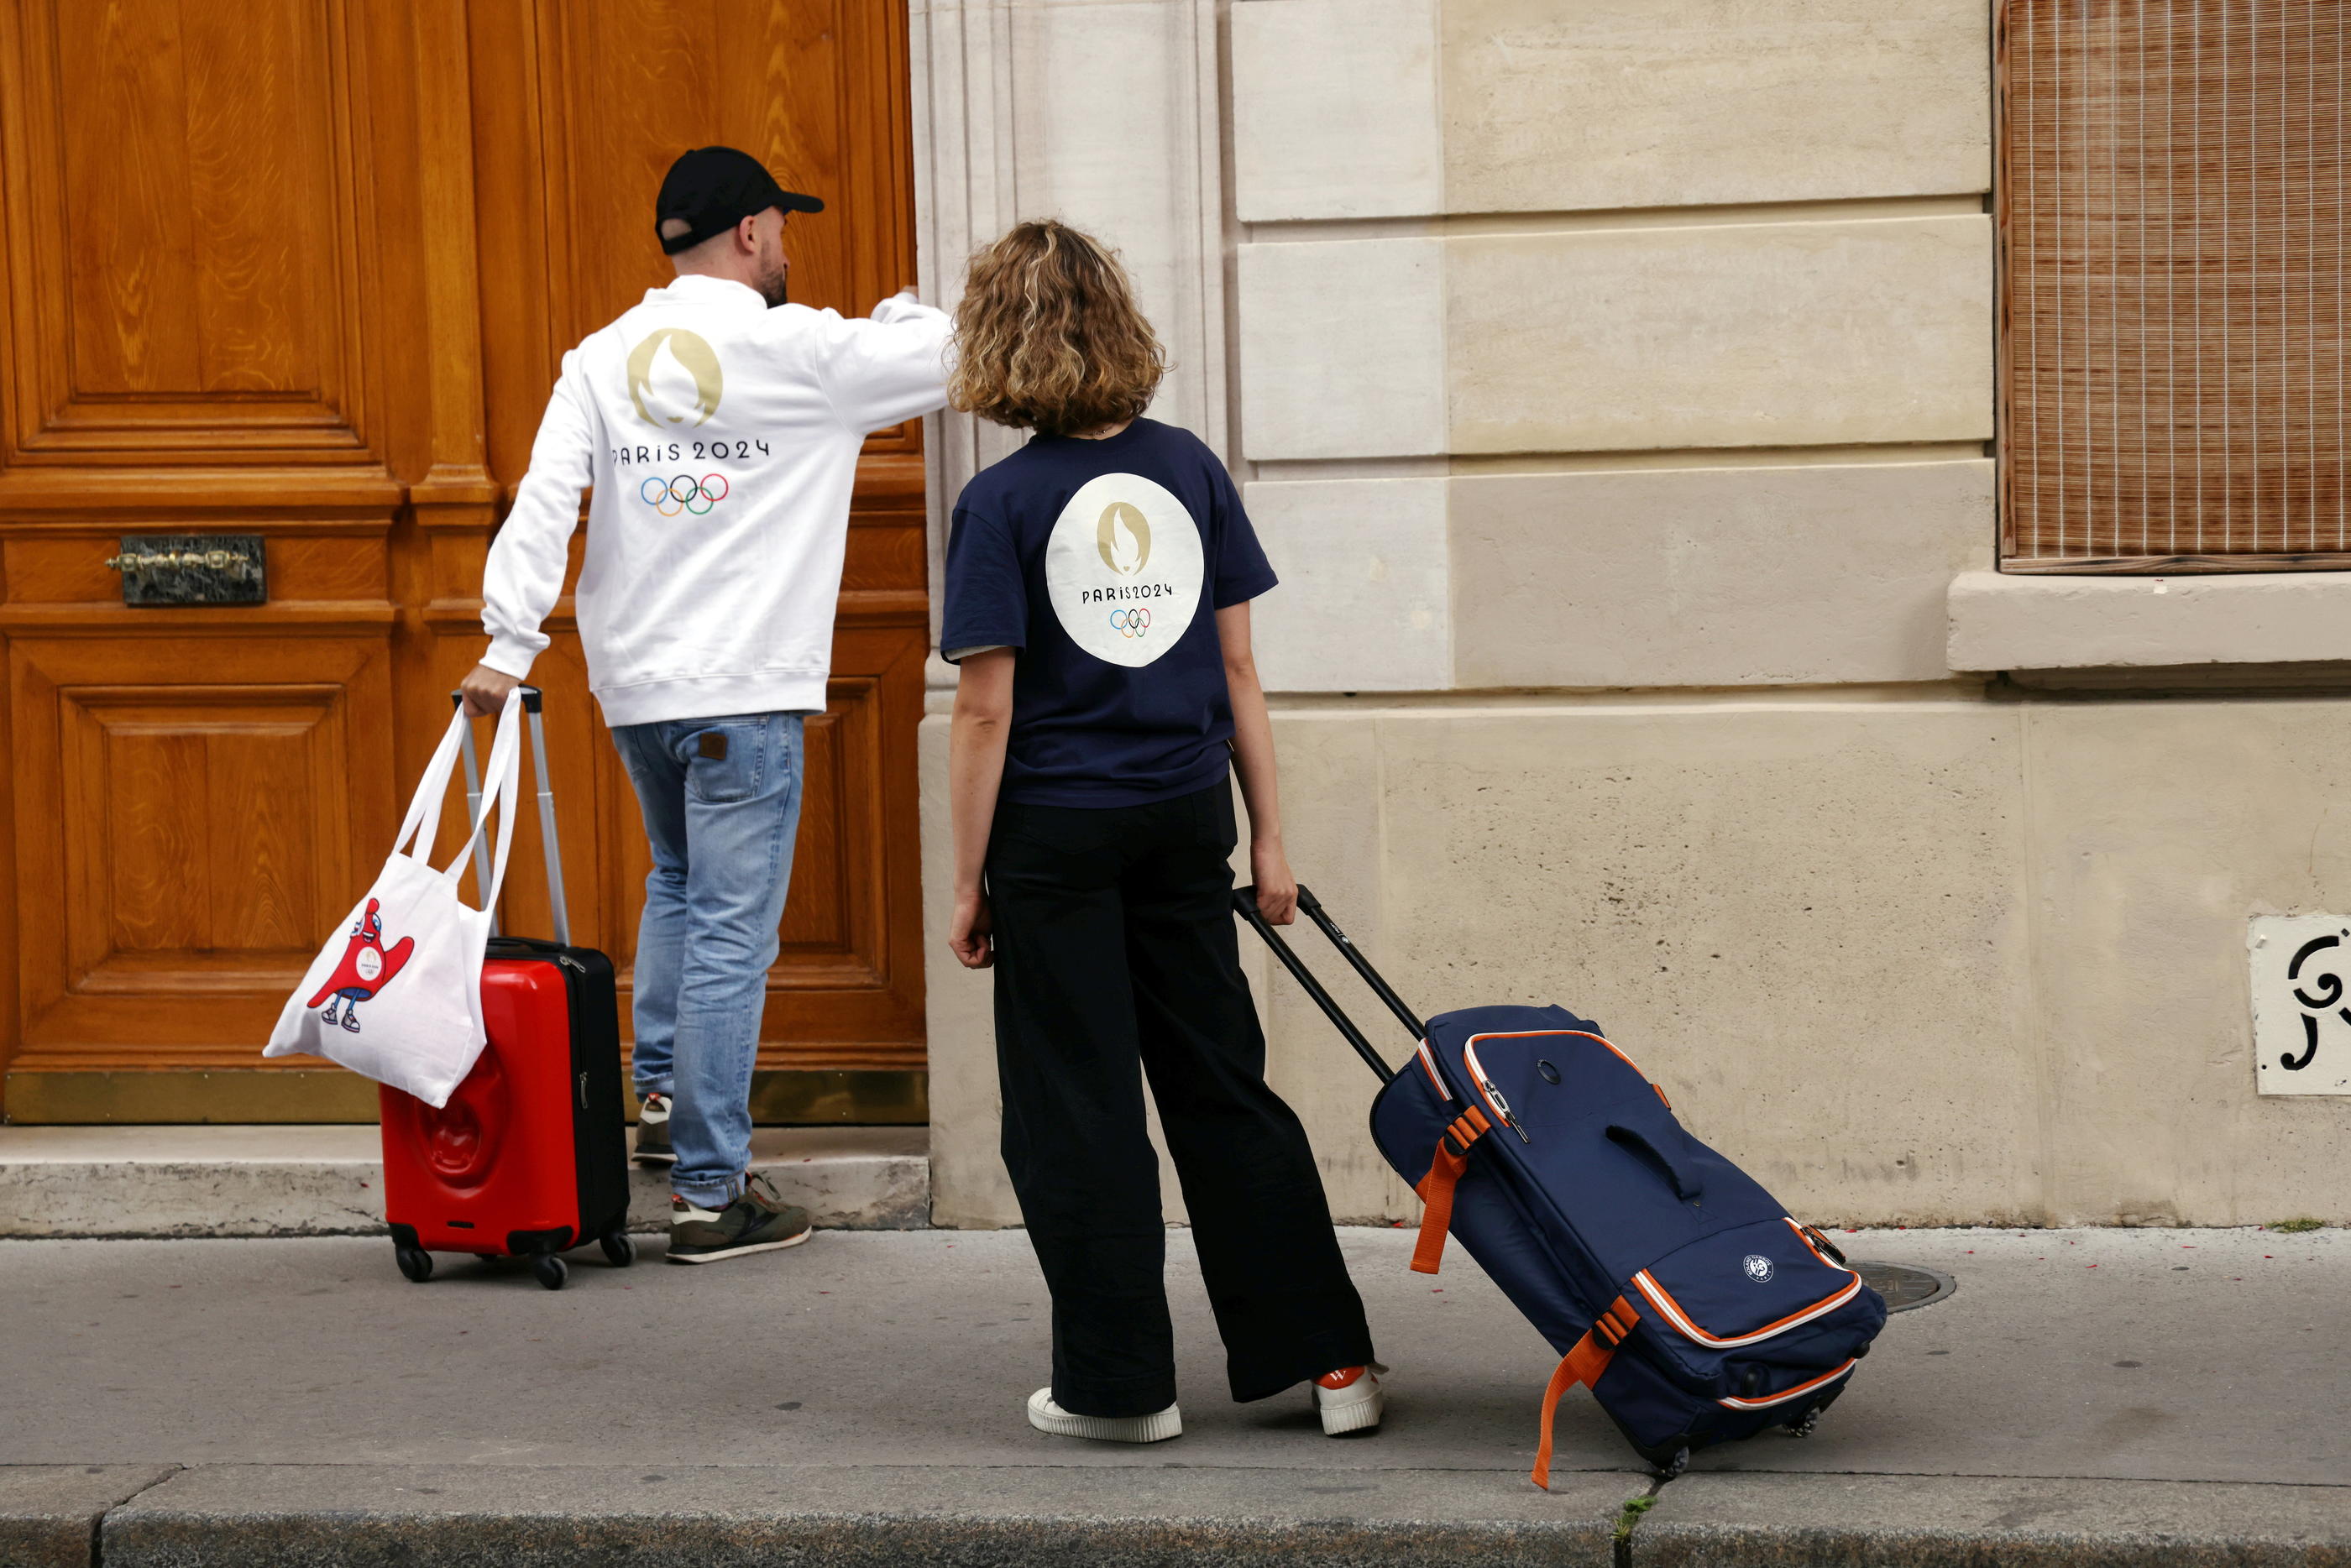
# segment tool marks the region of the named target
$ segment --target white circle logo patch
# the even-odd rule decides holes
[[[373,982],[381,976],[383,967],[383,961],[379,951],[372,947],[363,947],[356,957],[354,967],[360,979],[370,983]]]
[[[1046,550],[1045,575],[1048,594],[1061,624],[1079,648],[1102,660],[1131,668],[1150,665],[1186,633],[1196,611],[1204,578],[1204,555],[1197,524],[1178,499],[1160,484],[1134,473],[1116,472],[1092,479],[1072,496],[1057,521]]]
[[[1775,1272],[1774,1265],[1769,1258],[1760,1254],[1749,1254],[1742,1261],[1743,1270],[1749,1278],[1758,1283],[1767,1282],[1771,1280]]]

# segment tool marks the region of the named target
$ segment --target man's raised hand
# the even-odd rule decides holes
[[[517,678],[478,663],[460,682],[465,713],[471,718],[500,713],[509,694],[519,682]]]

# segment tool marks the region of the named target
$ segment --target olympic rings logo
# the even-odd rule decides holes
[[[728,494],[730,487],[724,474],[712,473],[696,480],[689,475],[680,475],[665,481],[657,476],[648,476],[640,486],[641,501],[654,507],[659,514],[670,518],[684,514],[704,515]]]
[[[1123,638],[1134,639],[1142,637],[1150,626],[1151,616],[1149,609],[1142,606],[1113,611],[1108,618],[1112,627],[1119,630]]]

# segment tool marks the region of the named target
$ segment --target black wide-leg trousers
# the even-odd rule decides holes
[[[1083,808],[1005,805],[994,822],[986,870],[996,950],[995,1012],[1003,1108],[1002,1153],[1053,1301],[1053,1398],[1071,1413],[1113,1417],[1154,1413],[1176,1401],[1172,1331],[1163,1277],[1165,1240],[1155,1155],[1147,1138],[1143,1079],[1146,1074],[1183,1192],[1235,1399],[1254,1400],[1374,1355],[1362,1303],[1344,1269],[1313,1154],[1296,1115],[1264,1082],[1265,1043],[1238,962],[1229,859],[1237,837],[1230,788],[1223,781],[1195,794],[1134,807]]]

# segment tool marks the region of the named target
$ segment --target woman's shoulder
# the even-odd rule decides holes
[[[1146,440],[1155,443],[1165,453],[1215,462],[1215,453],[1200,437],[1186,427],[1143,417],[1134,421]]]
[[[955,504],[958,511],[978,512],[998,516],[1004,514],[1009,503],[1016,503],[1026,485],[1025,465],[1020,460],[1028,449],[1024,446],[976,472],[964,484]]]
[[[1223,457],[1199,435],[1186,427],[1148,421],[1154,426],[1154,434],[1158,440],[1158,452],[1166,461],[1196,468],[1208,473],[1228,480],[1231,475]]]

